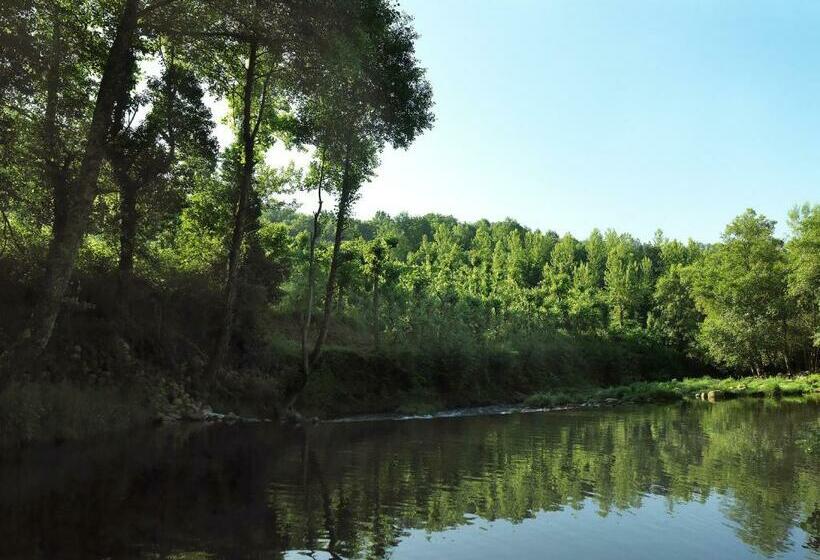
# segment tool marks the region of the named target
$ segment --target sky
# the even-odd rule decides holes
[[[780,222],[778,233],[785,235],[787,211],[800,202],[820,203],[820,2],[776,0],[531,0],[400,0],[400,7],[412,16],[419,35],[417,54],[434,88],[436,124],[405,151],[386,150],[375,178],[364,188],[355,215],[366,219],[376,211],[450,214],[463,220],[512,218],[529,227],[586,237],[593,228],[612,228],[648,240],[659,227],[671,238],[716,241],[731,218],[751,207]],[[269,160],[281,164],[292,157],[279,147]],[[304,164],[304,153],[294,159]]]

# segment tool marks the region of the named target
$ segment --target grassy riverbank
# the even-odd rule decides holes
[[[39,382],[12,385],[0,394],[0,447],[18,446],[34,442],[59,442],[119,431],[157,421],[193,420],[205,405],[183,390],[180,385],[157,376],[136,378],[126,386],[97,381],[94,385],[64,381],[59,383]],[[523,400],[525,407],[548,408],[574,405],[619,404],[661,402],[673,402],[714,392],[715,400],[744,396],[773,397],[820,394],[820,373],[790,377],[780,376],[717,379],[710,377],[675,379],[667,381],[646,381],[608,387],[584,386],[565,387],[536,393]],[[306,412],[324,417],[340,416],[342,410],[350,414],[377,412],[427,413],[451,407],[518,400],[512,397],[476,401],[471,398],[456,402],[446,395],[420,390],[381,395],[387,399],[379,403],[374,399],[363,400],[350,393],[348,402],[327,406],[329,395],[322,393],[321,387],[314,387],[309,394],[316,399],[302,409]],[[212,401],[214,408],[222,412],[233,411],[248,415],[269,416],[271,395],[264,393],[269,387],[246,380],[246,387],[232,386],[234,391],[241,390],[245,397]]]
[[[544,408],[575,404],[672,402],[688,398],[704,398],[716,400],[741,397],[767,397],[796,396],[820,393],[820,374],[807,374],[791,377],[779,376],[714,379],[710,377],[675,379],[669,381],[637,382],[632,384],[603,388],[590,387],[565,389],[535,393],[525,400],[526,407]]]

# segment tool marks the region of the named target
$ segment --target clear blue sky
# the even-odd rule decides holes
[[[434,87],[437,124],[405,152],[386,152],[377,178],[365,188],[356,215],[368,218],[375,210],[448,213],[465,220],[514,218],[527,226],[586,236],[593,227],[614,228],[648,240],[659,226],[671,237],[715,241],[728,221],[749,206],[784,224],[788,208],[803,201],[820,202],[820,1],[543,0],[518,1],[440,0],[400,0],[401,8],[413,16],[420,35],[417,52]]]

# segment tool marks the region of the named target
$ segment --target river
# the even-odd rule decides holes
[[[504,558],[803,558],[820,559],[820,402],[801,400],[743,400],[397,421],[388,420],[328,423],[300,430],[269,424],[206,425],[192,424],[140,430],[96,440],[33,448],[0,460],[0,558],[86,559],[122,558],[191,560],[247,558],[296,559],[361,558],[482,560]]]

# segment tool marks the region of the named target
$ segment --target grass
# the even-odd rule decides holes
[[[672,402],[712,391],[721,391],[724,397],[763,397],[796,396],[820,392],[820,374],[815,373],[792,377],[776,376],[760,378],[753,377],[716,379],[710,377],[675,379],[668,381],[642,382],[604,388],[585,388],[559,389],[536,393],[527,398],[524,404],[529,407],[538,408],[549,408],[572,404],[617,402],[630,403],[653,402]]]

